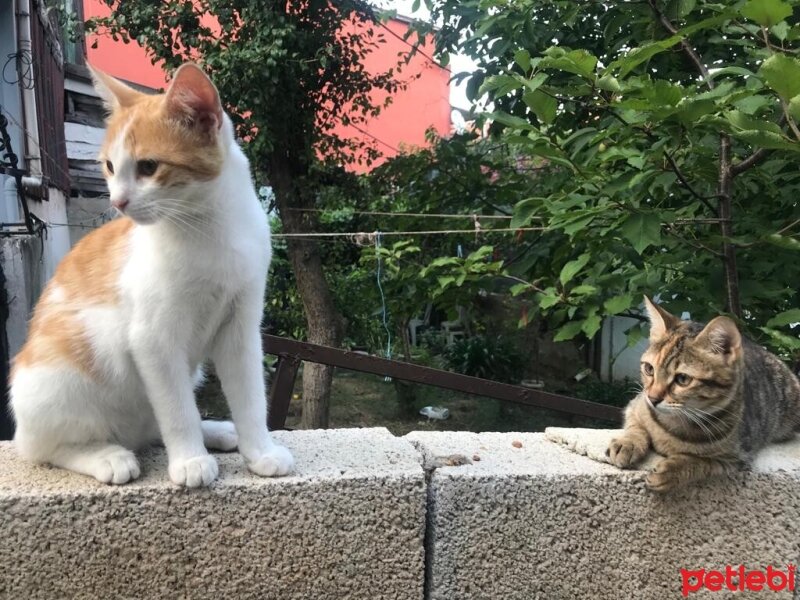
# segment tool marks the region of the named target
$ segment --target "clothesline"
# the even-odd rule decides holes
[[[361,211],[342,209],[342,211],[352,215],[367,216],[387,216],[407,218],[435,218],[440,219],[447,218],[451,219],[486,220],[509,220],[514,217],[510,215],[459,214],[425,213],[390,212],[372,211]],[[336,209],[296,208],[289,208],[290,211],[297,212],[332,213]]]
[[[355,232],[322,232],[300,233],[281,233],[273,234],[272,237],[277,239],[288,238],[352,238],[354,241],[372,244],[378,233],[383,237],[399,236],[437,235],[502,233],[526,231],[545,231],[549,228],[543,227],[522,227],[518,228],[474,229],[439,230],[405,231]]]

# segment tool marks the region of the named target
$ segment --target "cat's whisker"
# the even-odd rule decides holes
[[[686,413],[692,415],[693,421],[698,424],[698,426],[703,427],[708,434],[712,442],[725,435],[727,431],[720,422],[715,422],[710,420],[705,416],[699,413],[693,412]],[[711,431],[716,432],[716,436],[711,434]]]
[[[696,415],[689,411],[681,411],[680,415],[681,414],[687,417],[690,421],[696,425],[708,436],[709,440],[713,442],[718,440],[712,432],[707,425],[704,424]]]
[[[180,213],[170,213],[169,211],[163,210],[160,215],[167,221],[175,225],[178,229],[188,233],[194,232],[207,239],[212,240],[213,238],[208,231],[206,231],[186,220],[183,217]]]
[[[180,224],[192,229],[210,239],[212,238],[211,233],[202,227],[204,222],[192,218],[183,211],[177,209],[172,207],[167,204],[160,203],[153,207],[153,215],[162,216],[174,224]]]

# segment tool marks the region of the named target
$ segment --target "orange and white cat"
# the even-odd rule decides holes
[[[250,471],[263,476],[281,476],[293,470],[293,458],[287,449],[274,443],[266,427],[267,407],[260,334],[264,290],[271,254],[269,226],[252,182],[248,161],[235,140],[232,123],[223,111],[216,88],[197,65],[187,63],[177,71],[165,95],[145,95],[98,71],[94,81],[108,108],[107,133],[100,155],[113,206],[123,215],[82,239],[62,261],[36,307],[26,343],[14,361],[11,379],[11,403],[16,422],[15,445],[23,457],[88,475],[106,483],[122,484],[140,476],[134,450],[161,439],[168,453],[170,480],[190,488],[210,484],[218,475],[218,464],[205,448],[231,450],[238,447]],[[195,402],[194,387],[203,361],[213,360],[231,410],[233,422],[202,421]]]

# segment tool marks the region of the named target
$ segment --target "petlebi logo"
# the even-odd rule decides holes
[[[751,591],[758,592],[796,591],[796,565],[789,565],[785,568],[777,568],[770,565],[763,569],[749,569],[742,565],[735,566],[727,565],[723,570],[699,569],[695,570],[682,568],[680,572],[682,581],[681,591],[684,598],[691,594],[704,589],[710,591]]]

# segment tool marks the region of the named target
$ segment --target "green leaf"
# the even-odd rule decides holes
[[[502,112],[498,111],[486,114],[487,117],[508,127],[526,130],[532,130],[533,126],[526,120],[519,117]]]
[[[578,296],[594,294],[598,289],[596,286],[584,284],[571,289],[570,291],[570,295],[578,295]]]
[[[526,283],[520,283],[516,284],[509,289],[511,295],[515,297],[531,289],[531,285]]]
[[[510,92],[523,87],[523,83],[516,77],[509,75],[496,75],[486,79],[479,89],[479,94],[483,94],[492,91],[494,97],[501,97],[506,95]]]
[[[623,223],[621,227],[621,231],[623,235],[633,246],[636,251],[640,254],[648,247],[652,245],[659,245],[661,242],[661,227],[660,220],[657,214],[653,213],[636,213],[629,216]]]
[[[787,108],[791,116],[796,120],[800,120],[800,95],[799,95],[792,98],[789,103]]]
[[[594,337],[594,336],[601,327],[602,323],[602,320],[600,316],[596,314],[590,314],[584,321],[582,325],[581,329],[586,335],[590,339]]]
[[[542,200],[541,198],[528,198],[517,203],[514,207],[513,216],[510,225],[511,228],[515,228],[527,226],[530,222],[537,209],[541,206]]]
[[[627,347],[630,348],[636,346],[644,337],[644,333],[643,328],[640,324],[634,326],[626,332],[627,340]]]
[[[791,5],[781,0],[748,0],[740,10],[742,16],[757,23],[763,27],[771,27],[782,21],[791,15],[793,11]]]
[[[780,126],[773,122],[754,118],[739,111],[734,111],[725,112],[725,117],[736,129],[750,131],[769,131],[781,135],[782,133]]]
[[[769,97],[762,95],[755,95],[743,98],[734,102],[734,106],[741,112],[748,115],[753,115],[761,109],[770,104],[775,102],[774,97],[770,96]]]
[[[696,6],[696,0],[673,0],[668,7],[667,14],[670,15],[675,15],[679,18],[682,18],[690,14]]]
[[[631,50],[623,57],[613,62],[609,65],[609,69],[619,69],[619,76],[624,77],[637,66],[652,57],[671,48],[682,40],[682,35],[675,35],[663,40],[643,45]]]
[[[559,278],[562,285],[566,285],[588,262],[591,257],[590,253],[583,253],[580,257],[565,264],[561,271]]]
[[[785,249],[800,251],[800,241],[790,236],[784,236],[776,233],[769,235],[765,238],[768,242]]]
[[[521,49],[514,53],[514,59],[518,66],[526,73],[530,71],[531,67],[531,57],[529,51],[525,49]]]
[[[546,94],[539,90],[525,93],[523,99],[527,106],[532,110],[539,120],[546,124],[550,124],[555,120],[557,109],[557,102],[555,98]]]
[[[537,64],[541,68],[551,68],[579,75],[588,78],[593,75],[597,64],[597,58],[592,55],[584,49],[568,51],[558,47],[553,47],[544,52],[546,56]]]
[[[784,334],[784,333],[767,327],[763,327],[759,329],[767,334],[779,345],[793,351],[800,350],[800,338],[793,336]]]
[[[612,297],[604,302],[604,309],[607,314],[613,315],[618,314],[630,308],[633,303],[633,299],[631,295],[627,294]]]
[[[549,76],[545,73],[538,73],[530,79],[524,80],[523,83],[529,91],[535,91],[547,80]]]
[[[784,21],[783,21],[773,26],[770,30],[773,35],[780,40],[785,41],[789,32],[789,25]]]
[[[792,309],[778,314],[767,322],[767,327],[780,327],[796,323],[800,323],[800,309]]]
[[[759,70],[759,74],[767,85],[785,99],[789,99],[800,94],[800,61],[796,59],[779,53],[772,56],[765,61]]]
[[[760,147],[778,150],[786,150],[794,152],[800,152],[800,143],[792,141],[780,135],[770,131],[762,131],[751,130],[747,131],[736,131],[732,134],[737,138],[743,140],[755,147]]]
[[[678,110],[674,113],[676,118],[685,124],[690,125],[694,124],[700,117],[713,113],[716,109],[716,105],[713,100],[702,99],[700,100],[688,100],[681,102],[678,106]]]
[[[663,80],[658,80],[652,86],[648,87],[643,90],[644,95],[653,102],[658,105],[663,105],[674,106],[678,104],[683,97],[683,89],[679,86]]]
[[[555,289],[551,287],[546,289],[544,294],[539,296],[539,304],[542,309],[547,309],[559,303],[561,299],[556,293]]]
[[[614,77],[610,75],[604,75],[598,79],[596,84],[598,88],[605,91],[616,92],[621,92],[622,89],[618,80]]]
[[[572,339],[581,332],[583,325],[582,321],[572,321],[561,327],[553,338],[555,342],[565,341]]]

